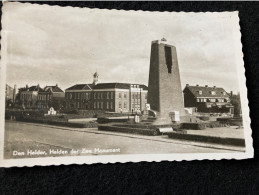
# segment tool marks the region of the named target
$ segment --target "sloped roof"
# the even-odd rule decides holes
[[[92,84],[77,84],[73,86],[66,89],[67,90],[91,90],[92,88],[92,86],[91,88]]]
[[[52,90],[52,92],[64,92],[62,89],[57,86],[47,86],[43,89],[46,91]]]
[[[129,89],[131,84],[127,83],[98,83],[97,85],[89,84],[77,84],[73,86],[66,89],[67,90],[83,90],[100,89],[111,89],[115,88],[120,89]],[[140,85],[138,84],[139,86],[145,90],[148,90],[148,87],[144,85]]]
[[[20,87],[19,91],[37,91],[44,92],[44,90],[40,87],[36,85],[37,86],[33,86],[26,88],[27,87],[21,88]]]
[[[225,97],[225,98],[229,97],[229,96],[223,88],[215,87],[196,86],[186,86],[184,90],[185,93],[188,89],[195,97]],[[215,91],[215,95],[211,94],[211,91]],[[199,91],[202,91],[202,94],[199,94]],[[225,96],[224,94],[225,91]]]
[[[140,84],[132,84],[135,85],[140,85],[138,86],[144,90],[148,90],[148,87],[146,85]]]
[[[98,84],[93,86],[94,89],[104,89],[115,88],[124,89],[128,89],[130,88],[130,84],[124,83],[98,83]]]

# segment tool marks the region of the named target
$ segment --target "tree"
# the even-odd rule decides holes
[[[240,97],[240,93],[239,93],[236,95],[233,94],[230,98],[231,101],[230,102],[234,107],[234,116],[240,116],[241,112],[241,104]]]

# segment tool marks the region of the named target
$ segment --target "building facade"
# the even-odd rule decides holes
[[[41,88],[38,84],[37,86],[33,86],[29,87],[27,86],[24,88],[20,88],[19,91],[19,97],[20,105],[24,108],[35,109],[33,108],[42,109],[47,109],[51,107],[54,107],[54,109],[59,109],[61,108],[64,101],[65,95],[64,91],[59,88],[58,85],[54,86],[46,86],[45,88]]]
[[[16,98],[16,86],[15,84],[13,89],[11,86],[10,86],[6,84],[5,93],[5,97],[6,107],[12,107],[15,102]]]
[[[184,95],[184,106],[188,108],[189,107],[193,107],[197,109],[197,112],[214,113],[229,113],[233,114],[234,112],[234,108],[232,104],[230,102],[230,97],[228,93],[222,88],[216,87],[217,86],[211,87],[206,86],[208,85],[202,86],[197,85],[195,86],[189,86],[188,83],[183,91]]]
[[[65,94],[66,108],[69,109],[95,110],[103,110],[109,112],[130,112],[143,111],[147,102],[147,93],[148,91],[146,86],[138,84],[118,83],[98,83],[96,78],[98,78],[98,74],[96,72],[94,75],[94,80],[92,84],[78,84],[71,87],[65,90]]]

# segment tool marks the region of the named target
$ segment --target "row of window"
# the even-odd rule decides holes
[[[65,94],[65,98],[68,99],[90,99],[90,93],[86,93],[78,92],[79,93],[66,92]],[[94,97],[92,98],[97,99],[114,99],[114,92],[94,92],[93,95]],[[140,99],[140,93],[133,93],[132,95],[132,99]],[[127,98],[127,93],[119,93],[119,98],[123,98],[121,97]],[[145,94],[145,99],[147,99],[147,94]]]
[[[85,93],[79,92],[81,93],[74,93],[69,92],[65,93],[65,98],[68,99],[90,99],[90,93]]]
[[[23,94],[22,92],[21,97],[21,99],[24,100],[32,100],[33,98],[33,94]],[[37,100],[50,100],[51,99],[51,95],[38,95],[37,98]]]
[[[81,102],[76,102],[75,107],[78,108],[88,108],[89,110],[90,106],[89,104],[85,104]],[[74,106],[74,104],[70,104],[70,107],[73,108]],[[68,103],[67,105],[69,105]]]
[[[219,99],[209,98],[211,99],[205,98],[197,98],[196,101],[199,102],[227,102],[227,99]]]
[[[32,94],[21,94],[21,99],[23,100],[28,99],[32,99]]]
[[[122,98],[122,93],[119,93],[119,98]],[[124,98],[127,98],[127,94],[125,92],[124,94]]]
[[[123,107],[125,109],[127,109],[127,104],[128,103],[124,102]],[[119,108],[122,109],[122,102],[119,102]]]
[[[216,91],[210,91],[211,96],[212,95],[216,95]],[[201,95],[203,94],[203,91],[202,92],[201,90],[197,92]],[[226,95],[226,92],[221,92],[221,94]]]
[[[39,100],[50,100],[51,99],[51,95],[40,95],[36,98]]]
[[[107,93],[103,92],[94,92],[94,99],[104,99],[105,97],[103,96],[106,96],[106,99],[113,99],[114,97],[114,92],[105,92]]]
[[[104,102],[94,102],[94,109],[104,109]],[[113,109],[113,102],[106,102],[106,109]]]

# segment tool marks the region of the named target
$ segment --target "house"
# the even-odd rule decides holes
[[[61,105],[64,100],[65,95],[63,91],[57,86],[59,85],[53,86],[46,86],[45,88],[41,88],[39,85],[28,87],[28,85],[25,86],[27,87],[21,88],[19,90],[19,99],[20,103],[24,108],[35,109],[47,109],[51,107],[55,107],[53,108],[58,109],[63,105]]]
[[[188,83],[183,91],[184,97],[184,105],[186,108],[195,107],[197,110],[197,112],[214,113],[229,113],[233,114],[234,110],[233,106],[230,102],[230,97],[229,95],[223,88],[214,86],[212,87],[207,86],[209,85],[201,86],[198,85],[194,86],[189,86],[189,84]]]
[[[69,109],[95,110],[102,110],[112,112],[133,112],[140,111],[144,110],[147,102],[147,94],[148,90],[147,86],[140,84],[118,83],[98,83],[98,75],[99,74],[95,73],[93,83],[89,84],[77,84],[65,90],[65,94],[66,108]]]

